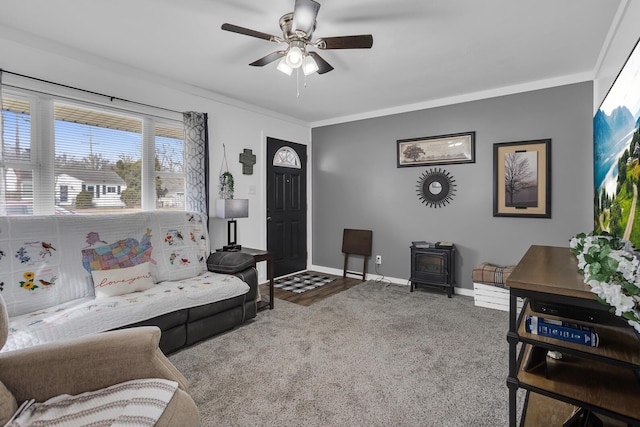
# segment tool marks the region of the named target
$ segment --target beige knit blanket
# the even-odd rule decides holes
[[[178,386],[176,382],[163,379],[142,379],[120,383],[104,389],[72,396],[68,395],[60,395],[41,403],[30,401],[23,403],[7,426],[12,427],[62,426],[121,427],[139,427],[154,426],[159,419]]]

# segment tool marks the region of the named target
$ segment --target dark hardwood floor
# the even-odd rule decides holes
[[[275,288],[274,293],[276,300],[274,303],[274,308],[277,309],[278,299],[287,301],[305,306],[309,306],[316,302],[323,300],[331,296],[365,282],[363,280],[356,278],[338,276],[319,272],[309,271],[309,273],[328,276],[337,278],[334,281],[318,288],[310,290],[300,294]],[[261,295],[268,298],[269,292],[268,283],[264,283],[259,286]]]

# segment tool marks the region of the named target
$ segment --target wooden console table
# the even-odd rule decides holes
[[[264,250],[242,247],[238,252],[245,253],[253,256],[256,263],[266,261],[267,263],[267,277],[269,281],[269,301],[264,301],[261,295],[261,300],[257,305],[257,310],[260,311],[267,308],[272,309],[274,308],[274,258],[273,253]],[[217,249],[216,252],[222,252],[224,249]]]
[[[526,389],[526,398],[521,417],[520,426],[560,426],[570,418],[575,407],[582,408],[584,414],[594,415],[603,421],[605,426],[640,426],[640,341],[630,326],[608,312],[608,307],[599,303],[577,270],[577,260],[568,247],[533,246],[528,250],[507,281],[510,291],[510,316],[507,340],[509,344],[509,375],[507,381],[509,392],[509,426],[516,427],[516,394],[519,388]],[[523,324],[527,314],[558,320],[568,319],[562,315],[570,314],[570,321],[593,326],[600,337],[600,346],[595,348],[527,333]],[[523,369],[533,352],[542,354],[541,366]],[[559,351],[564,356],[559,361],[545,357],[548,350]],[[522,312],[518,314],[516,305],[517,297],[526,298]],[[519,353],[516,346],[521,343]]]

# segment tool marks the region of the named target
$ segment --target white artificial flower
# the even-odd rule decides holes
[[[631,262],[625,259],[618,263],[617,271],[620,272],[627,281],[633,281],[636,273],[636,266]]]
[[[578,264],[578,268],[581,270],[584,270],[587,264],[583,253],[581,253],[577,255]]]
[[[604,297],[605,301],[610,302],[615,296],[621,292],[621,286],[617,284],[613,283],[609,283],[607,284],[603,284],[602,289],[603,294],[604,292]]]
[[[630,254],[633,254],[634,250],[633,244],[629,241],[624,239],[621,239],[621,242],[625,243],[624,244],[623,250]]]
[[[578,268],[583,271],[585,283],[589,285],[591,291],[613,308],[617,316],[621,316],[626,313],[631,314],[634,319],[627,322],[640,333],[640,295],[630,295],[625,286],[634,286],[640,289],[640,261],[633,252],[633,247],[630,242],[617,239],[625,245],[622,249],[609,251],[608,258],[616,262],[616,272],[607,277],[601,269],[597,274],[602,281],[595,279],[591,274],[591,265],[586,261],[585,256],[590,251],[601,254],[605,247],[610,249],[613,236],[586,236],[582,238],[575,237],[569,242],[578,262]]]
[[[587,284],[591,287],[591,291],[603,299],[605,294],[603,286],[600,282],[594,279],[587,281]]]
[[[615,308],[615,312],[617,316],[622,316],[622,314],[630,311],[634,308],[635,302],[631,297],[624,294],[618,286],[615,292],[612,292],[607,300],[607,302]]]

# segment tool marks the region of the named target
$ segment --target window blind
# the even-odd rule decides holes
[[[16,91],[2,94],[3,126],[2,130],[3,174],[5,181],[3,198],[6,202],[8,215],[48,214],[99,214],[128,211],[164,209],[185,210],[184,133],[182,122],[94,105],[83,102],[76,103],[50,95]]]

